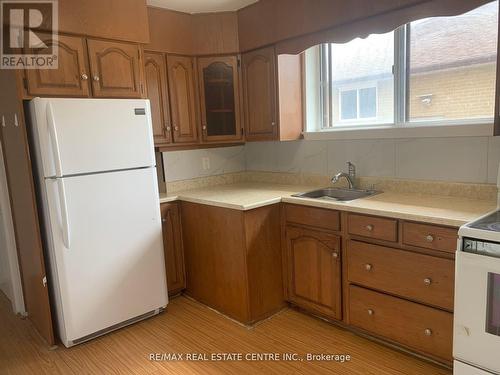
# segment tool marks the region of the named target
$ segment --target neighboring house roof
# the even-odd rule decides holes
[[[458,17],[446,17],[430,18],[413,22],[410,31],[411,35],[410,40],[411,61],[410,70],[415,73],[445,69],[449,68],[496,61],[497,47],[498,13],[498,2],[494,1]],[[379,35],[372,35],[365,39],[356,39],[348,44],[341,45],[335,44],[332,49],[333,60],[333,76],[341,78],[343,84],[351,80],[362,78],[366,80],[392,76],[393,54],[393,33]],[[356,44],[359,48],[351,48]]]

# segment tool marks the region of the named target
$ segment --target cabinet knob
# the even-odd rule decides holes
[[[81,76],[81,80],[86,81],[88,79],[88,75],[86,73],[82,73]]]
[[[95,75],[93,78],[94,81],[98,82],[100,80],[99,76]]]
[[[430,285],[432,284],[432,280],[429,278],[425,278],[424,280],[424,284],[426,285]]]
[[[177,131],[179,130],[179,127],[178,126],[174,126],[174,130]]]
[[[372,316],[373,314],[374,316],[374,310],[370,309],[367,310],[368,315]]]
[[[206,130],[207,128],[206,124],[205,126],[204,124],[202,127],[203,130]]]
[[[424,330],[424,334],[427,336],[431,336],[432,334],[432,330],[428,328]]]
[[[276,126],[276,122],[273,121],[271,124],[272,127],[275,127]]]
[[[333,258],[338,258],[338,253],[337,252],[333,252],[332,255]]]
[[[434,241],[434,237],[433,236],[429,234],[429,235],[426,236],[427,243],[428,242],[432,242]]]
[[[168,125],[166,125],[165,128],[166,131],[170,131],[171,129],[172,128]]]
[[[365,264],[365,268],[367,271],[371,271],[373,267],[371,264]]]
[[[162,218],[162,223],[166,223],[167,221],[167,219],[166,218]]]
[[[365,226],[367,227],[365,227],[367,231],[371,231],[369,232],[373,231],[374,227],[373,225],[369,224],[367,225]]]

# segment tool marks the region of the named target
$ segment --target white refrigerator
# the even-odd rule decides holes
[[[153,139],[149,101],[130,99],[94,99],[36,98],[29,102],[31,142],[34,153],[45,252],[49,262],[49,279],[60,339],[67,348],[137,321],[158,314],[168,302]]]

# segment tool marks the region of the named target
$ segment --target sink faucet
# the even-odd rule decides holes
[[[349,161],[347,162],[348,166],[348,173],[342,172],[338,173],[332,178],[331,182],[334,184],[339,181],[340,178],[344,177],[348,181],[349,189],[354,189],[355,187],[355,177],[356,179],[355,165]]]

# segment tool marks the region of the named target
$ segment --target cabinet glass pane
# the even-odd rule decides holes
[[[486,331],[494,335],[500,336],[500,274],[489,273],[488,278],[488,289],[487,320],[487,324]]]
[[[203,69],[203,73],[207,130],[207,136],[213,136],[236,135],[236,124],[234,94],[233,67],[221,62],[215,62]]]

